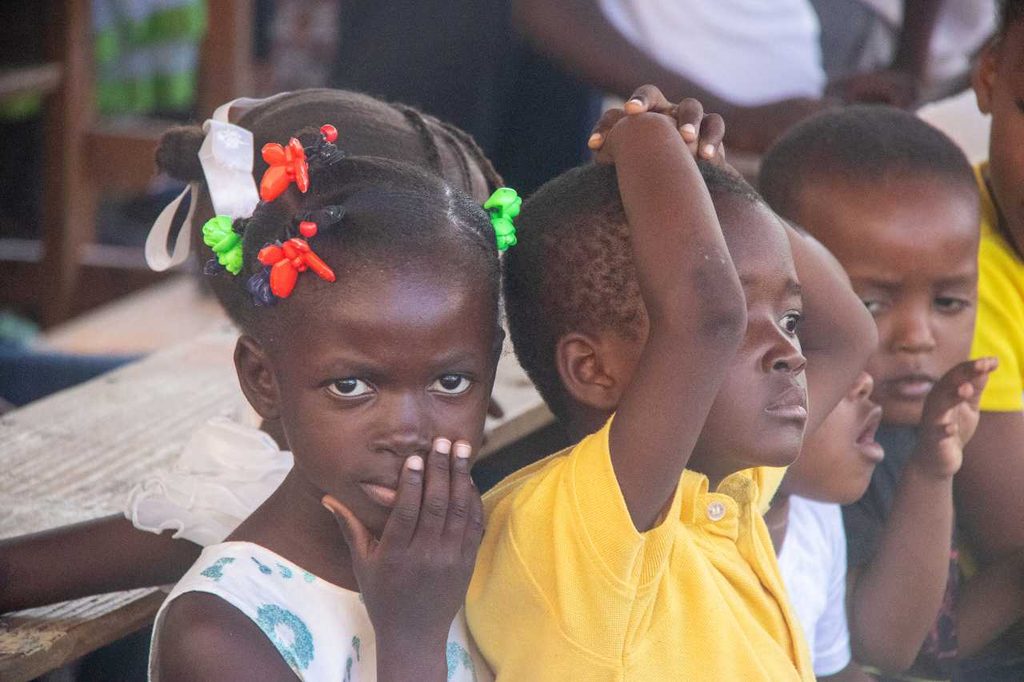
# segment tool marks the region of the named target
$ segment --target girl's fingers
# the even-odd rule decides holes
[[[410,543],[415,533],[420,514],[422,495],[424,461],[418,454],[406,459],[400,477],[395,504],[389,517],[381,537],[381,544],[393,544],[403,548]]]
[[[592,134],[588,140],[588,147],[592,150],[596,151],[601,148],[608,133],[615,124],[626,115],[622,109],[614,108],[605,112],[598,121],[593,130]]]
[[[697,144],[700,157],[708,160],[712,160],[721,148],[723,139],[725,134],[725,123],[721,116],[717,114],[708,114],[703,117],[699,132],[699,138]]]
[[[666,99],[663,93],[656,86],[647,84],[637,88],[627,101],[624,107],[626,113],[632,115],[649,111],[657,113],[667,113],[674,108],[674,105]]]
[[[484,521],[482,501],[480,496],[474,487],[470,502],[470,509],[462,540],[462,556],[475,564],[475,559],[484,531]]]
[[[470,473],[470,459],[472,448],[468,442],[460,440],[453,445],[451,483],[446,522],[444,532],[447,537],[455,539],[456,543],[461,543],[471,510],[472,498],[477,496]]]
[[[353,513],[344,505],[331,495],[325,495],[322,499],[322,504],[334,516],[353,555],[365,560],[372,550],[375,542],[371,533]]]
[[[449,504],[450,466],[452,442],[444,438],[436,438],[426,463],[426,476],[423,495],[423,503],[416,535],[425,532],[437,537],[443,532]]]

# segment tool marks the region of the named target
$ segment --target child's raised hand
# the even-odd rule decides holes
[[[998,365],[996,358],[989,357],[960,363],[947,372],[933,387],[925,402],[920,428],[920,437],[915,462],[931,474],[940,477],[951,477],[959,471],[963,458],[963,448],[973,435],[979,420],[979,401],[989,375]]]
[[[393,651],[398,648],[412,657],[422,651],[431,656],[443,654],[451,624],[464,601],[483,531],[483,516],[481,500],[470,476],[471,446],[466,442],[436,438],[426,464],[420,456],[409,457],[403,466],[395,504],[379,540],[341,503],[330,495],[323,497],[323,504],[334,514],[350,548],[356,578],[377,637],[379,652],[383,646]]]
[[[723,142],[726,124],[719,114],[705,114],[702,103],[695,99],[687,98],[677,104],[668,101],[660,90],[654,85],[643,85],[636,90],[622,109],[610,109],[599,119],[587,143],[599,162],[611,162],[607,155],[602,153],[606,139],[613,128],[624,117],[650,112],[667,116],[673,120],[683,140],[693,155],[719,165],[725,165],[725,152]]]

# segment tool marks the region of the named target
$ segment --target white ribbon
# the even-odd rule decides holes
[[[238,218],[251,216],[259,198],[252,172],[254,160],[253,133],[228,121],[231,106],[252,106],[260,101],[246,98],[239,98],[220,106],[204,124],[205,138],[198,154],[216,214]],[[198,197],[198,183],[192,183],[161,212],[147,237],[145,251],[147,264],[155,271],[162,271],[180,264],[188,258],[191,244],[192,222]],[[174,217],[186,195],[190,195],[188,212],[179,229],[172,249],[168,252],[168,238],[172,230]]]

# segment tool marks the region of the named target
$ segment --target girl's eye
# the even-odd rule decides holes
[[[332,382],[328,387],[328,391],[333,395],[346,398],[359,397],[370,393],[372,390],[368,384],[362,380],[355,378],[344,378]]]
[[[935,306],[940,312],[953,314],[958,313],[968,308],[971,304],[968,300],[952,297],[935,297],[934,302]]]
[[[784,316],[781,321],[782,328],[789,334],[795,334],[801,318],[800,313],[792,312]]]
[[[429,389],[447,395],[459,395],[468,391],[472,384],[471,380],[467,377],[459,374],[448,374],[438,378]]]
[[[869,312],[872,316],[880,314],[884,309],[884,305],[881,301],[873,300],[863,300],[863,303]]]

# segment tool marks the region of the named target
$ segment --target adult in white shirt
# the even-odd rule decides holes
[[[515,24],[536,49],[559,62],[576,75],[607,92],[626,98],[641,83],[656,83],[672,102],[689,96],[699,99],[708,110],[722,114],[727,122],[729,147],[747,151],[762,152],[789,126],[827,106],[821,97],[825,85],[816,17],[807,0],[699,0],[512,0]]]

